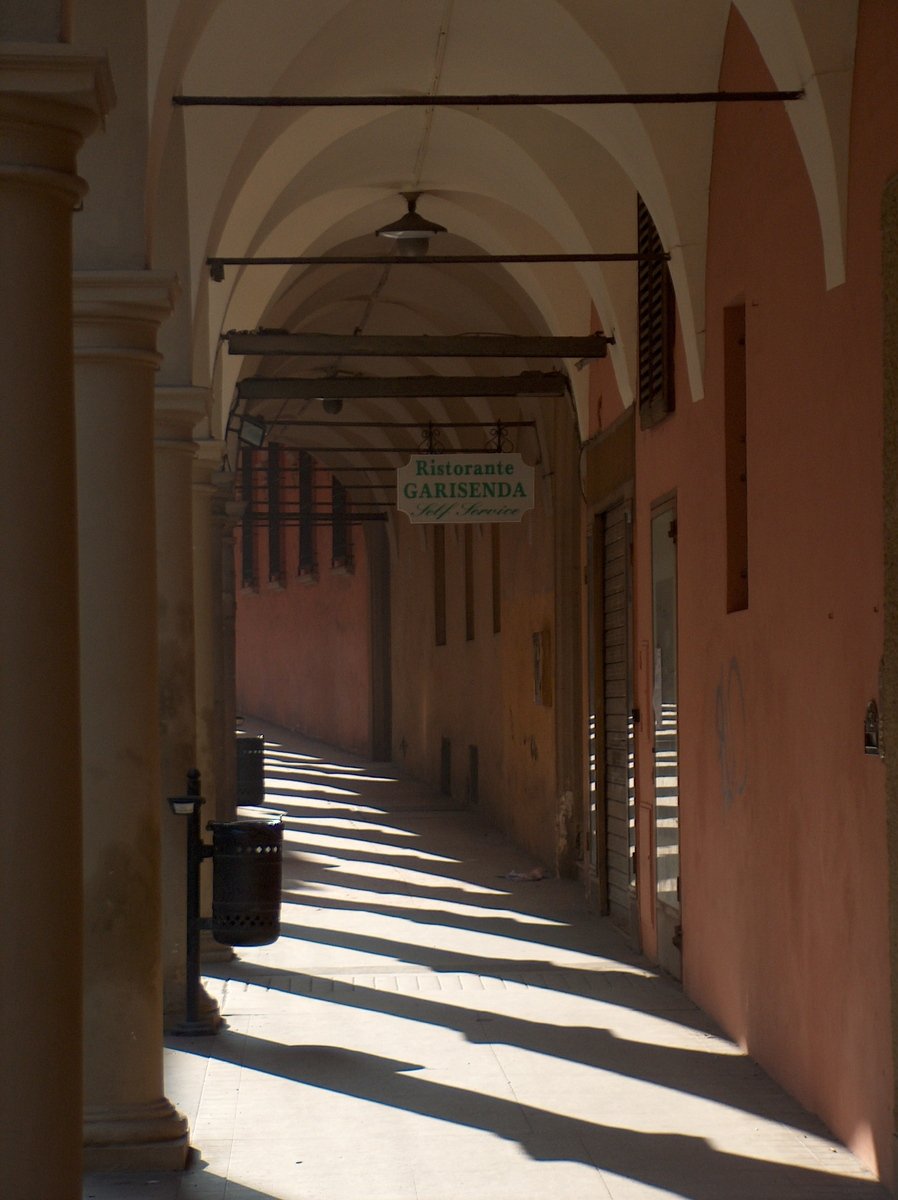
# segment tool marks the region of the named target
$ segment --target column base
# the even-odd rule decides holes
[[[202,930],[200,936],[200,963],[225,963],[234,961],[237,957],[232,947],[216,941],[208,930]]]
[[[223,1023],[218,1002],[210,996],[201,982],[198,990],[197,1003],[198,1021],[196,1022],[197,1032],[217,1032]],[[181,1034],[187,1026],[185,1015],[184,984],[179,984],[177,998],[165,1003],[164,1014],[164,1028],[167,1033]]]
[[[187,1119],[164,1097],[150,1104],[86,1108],[84,1122],[83,1171],[88,1172],[141,1171],[151,1170],[180,1171],[186,1167],[189,1148],[189,1131]]]

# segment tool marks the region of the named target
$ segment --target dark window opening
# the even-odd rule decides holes
[[[299,514],[299,558],[298,569],[301,576],[314,576],[317,568],[317,554],[314,515],[314,478],[315,472],[313,459],[305,450],[299,453],[298,471],[299,475],[298,486],[299,496],[298,500]]]
[[[240,465],[240,491],[241,499],[245,506],[241,526],[241,581],[244,588],[255,589],[258,585],[258,576],[254,518],[253,512],[254,500],[253,452],[242,447]]]
[[[435,645],[440,646],[446,645],[446,572],[445,549],[445,528],[437,524],[434,528],[433,565],[435,636]]]
[[[501,557],[500,524],[492,524],[490,528],[491,534],[491,558],[492,622],[493,634],[501,633]]]
[[[470,641],[475,639],[475,601],[474,578],[473,543],[473,531],[471,525],[464,525],[464,572],[466,640]]]
[[[332,478],[332,567],[347,569],[352,567],[352,550],[348,495],[345,487],[338,479]]]
[[[276,444],[270,444],[268,449],[267,470],[268,514],[268,576],[271,583],[281,584],[285,583],[284,574],[284,526],[282,520],[282,498],[281,494],[282,480],[282,448]]]

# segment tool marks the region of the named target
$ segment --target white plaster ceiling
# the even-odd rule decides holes
[[[191,383],[213,387],[220,436],[238,377],[260,369],[279,374],[369,369],[382,373],[548,369],[553,363],[330,363],[246,362],[223,354],[222,332],[266,326],[325,332],[498,332],[580,334],[591,332],[593,307],[605,332],[615,336],[612,362],[622,397],[630,403],[635,386],[635,268],[632,264],[405,268],[227,268],[224,283],[210,282],[206,256],[385,253],[389,248],[372,230],[402,215],[401,191],[421,191],[419,211],[450,231],[434,243],[434,253],[561,253],[635,250],[636,192],[646,200],[670,258],[693,398],[702,396],[705,244],[715,107],[355,108],[299,109],[177,108],[172,95],[540,93],[715,90],[730,7],[728,0],[373,0],[155,0],[147,5],[150,127],[146,203],[149,262],[174,245],[189,304]],[[818,203],[823,259],[831,286],[842,280],[845,168],[856,0],[736,0],[777,88],[807,88],[808,99],[789,109]],[[567,364],[576,406],[585,431],[586,374]],[[513,408],[473,401],[450,404],[453,414]],[[440,406],[380,404],[366,410],[425,413]],[[165,202],[173,190],[185,204]]]

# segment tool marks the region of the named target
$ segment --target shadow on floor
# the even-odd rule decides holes
[[[561,1115],[528,1105],[416,1077],[422,1065],[326,1045],[290,1045],[226,1031],[211,1047],[207,1042],[181,1048],[249,1069],[456,1125],[481,1130],[504,1139],[513,1139],[535,1160],[577,1162],[693,1200],[777,1200],[792,1196],[827,1200],[885,1200],[886,1191],[873,1181],[841,1177],[811,1168],[780,1164],[718,1150],[703,1138],[658,1132],[648,1133],[618,1128]]]

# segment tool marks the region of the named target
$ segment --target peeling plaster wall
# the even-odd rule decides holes
[[[876,696],[883,643],[882,444],[882,349],[880,203],[886,180],[898,170],[898,112],[881,104],[882,88],[898,69],[898,9],[864,5],[858,44],[850,175],[847,284],[828,291],[813,195],[788,118],[780,108],[732,105],[718,114],[710,208],[706,398],[700,405],[681,403],[675,415],[655,430],[637,433],[637,649],[651,644],[649,524],[651,501],[675,489],[678,503],[678,539],[681,864],[685,988],[753,1057],[870,1165],[891,1178],[892,1048],[889,1015],[888,891],[883,763],[864,753],[864,708]],[[746,303],[749,608],[727,615],[723,363],[723,309]],[[732,19],[720,83],[725,88],[769,86],[754,44],[738,17]],[[652,796],[649,732],[642,729],[637,752],[640,800]],[[643,931],[651,933],[652,892],[643,890]],[[639,695],[650,687],[649,664],[640,653]]]

